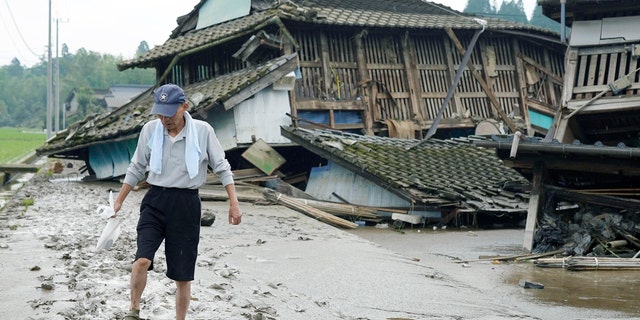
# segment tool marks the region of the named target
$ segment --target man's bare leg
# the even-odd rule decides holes
[[[148,269],[151,264],[151,260],[144,258],[139,258],[133,263],[130,282],[130,300],[131,298],[130,310],[140,310],[141,297],[146,286],[147,280],[147,275]]]
[[[175,281],[177,289],[176,298],[176,320],[182,320],[186,319],[186,316],[188,309],[191,297],[190,293],[191,285],[191,281]]]

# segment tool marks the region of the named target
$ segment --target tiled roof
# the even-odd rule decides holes
[[[527,197],[517,193],[520,188],[529,184],[527,180],[513,169],[506,167],[495,154],[495,150],[476,147],[472,143],[474,137],[452,140],[430,139],[419,144],[419,140],[402,139],[359,135],[329,130],[308,130],[300,128],[283,128],[281,130],[282,135],[315,153],[371,180],[382,186],[390,188],[419,204],[450,205],[469,210],[487,211],[522,212],[527,211]]]
[[[153,104],[152,90],[148,90],[126,104],[112,112],[88,118],[59,133],[53,137],[42,147],[36,150],[40,154],[47,154],[60,153],[94,144],[117,139],[127,139],[137,135],[142,126],[154,116],[149,114]],[[186,95],[192,102],[190,113],[197,119],[199,113],[203,113],[217,105],[223,106],[228,109],[234,106],[225,103],[244,89],[248,88],[270,73],[291,61],[295,61],[296,54],[292,54],[273,59],[263,64],[250,67],[234,73],[227,74],[217,78],[189,85],[183,86]],[[283,72],[287,73],[291,71],[287,69]]]
[[[180,53],[196,48],[227,39],[237,38],[255,30],[255,27],[259,26],[270,19],[273,19],[276,15],[272,12],[259,12],[211,27],[187,33],[178,37],[168,39],[164,44],[154,47],[148,52],[137,58],[119,63],[118,70],[124,70],[133,67],[153,67],[152,62],[161,59],[169,59]]]
[[[317,25],[332,25],[389,28],[428,29],[442,29],[447,28],[477,30],[483,27],[471,17],[438,4],[417,0],[389,0],[381,1],[359,0],[297,0],[284,3],[274,8],[262,11],[254,11],[250,15],[198,30],[184,30],[177,32],[163,44],[155,47],[145,54],[135,59],[124,61],[117,66],[121,71],[133,67],[152,67],[157,60],[173,58],[176,54],[217,42],[223,42],[229,39],[237,38],[263,27],[265,23],[290,20]],[[529,25],[517,23],[495,18],[481,18],[487,21],[486,29],[491,30],[502,30],[528,32],[539,35],[555,37],[555,32]],[[195,10],[189,14],[198,14]]]

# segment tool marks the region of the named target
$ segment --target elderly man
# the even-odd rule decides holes
[[[152,120],[145,124],[141,131],[135,153],[132,158],[122,185],[114,204],[114,209],[117,214],[128,194],[137,183],[144,179],[148,167],[149,171],[146,181],[152,186],[145,195],[140,206],[140,215],[137,227],[137,249],[132,269],[130,284],[130,310],[125,319],[131,320],[140,319],[140,302],[147,280],[147,271],[153,269],[153,259],[160,245],[164,241],[167,266],[166,276],[175,281],[177,287],[176,300],[176,319],[185,319],[190,301],[191,282],[194,278],[200,231],[201,204],[197,189],[205,183],[208,165],[219,176],[229,197],[230,205],[228,216],[229,223],[235,225],[240,224],[242,216],[235,190],[233,178],[229,163],[212,127],[206,122],[200,120],[192,119],[188,111],[189,106],[183,89],[173,84],[166,84],[154,90],[154,103],[151,113],[157,115],[158,119]]]

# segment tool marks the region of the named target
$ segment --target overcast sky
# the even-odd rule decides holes
[[[71,53],[75,53],[80,48],[101,53],[107,53],[129,59],[133,57],[140,42],[144,40],[152,47],[164,43],[177,25],[176,18],[190,12],[200,0],[24,0],[0,0],[0,65],[8,65],[13,58],[18,58],[23,65],[30,67],[47,57],[49,3],[51,3],[51,14],[52,56],[55,57],[56,39],[60,50],[63,43],[67,45]],[[431,2],[441,3],[459,11],[463,10],[467,0],[435,0]],[[524,0],[525,11],[529,17],[536,4],[536,0]],[[58,32],[56,36],[56,20]]]

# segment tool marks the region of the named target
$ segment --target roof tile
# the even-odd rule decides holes
[[[282,134],[309,150],[350,170],[365,175],[379,184],[391,186],[417,203],[456,206],[463,209],[520,212],[526,211],[526,206],[516,190],[505,190],[508,182],[521,186],[530,184],[527,180],[513,169],[504,166],[493,150],[475,147],[470,140],[482,138],[447,140],[431,139],[419,145],[417,140],[399,139],[374,136],[365,136],[330,130],[308,130],[300,128],[282,128]],[[362,153],[362,145],[371,151]],[[356,143],[343,143],[347,139]]]

